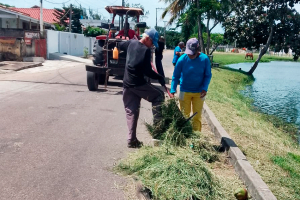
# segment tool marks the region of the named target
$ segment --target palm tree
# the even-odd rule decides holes
[[[174,20],[179,18],[182,13],[188,10],[192,11],[192,17],[197,16],[196,18],[198,27],[198,39],[200,43],[201,52],[205,53],[206,50],[208,55],[210,53],[209,51],[210,47],[210,36],[211,32],[216,26],[224,21],[226,17],[227,17],[232,13],[233,9],[236,5],[236,0],[209,0],[211,1],[203,0],[159,0],[169,4],[163,13],[162,17],[164,18],[168,12],[171,16],[171,17],[168,23],[171,24]],[[202,23],[202,17],[205,17],[207,20],[206,33],[207,31],[207,47],[205,48],[202,34],[205,27]],[[210,19],[214,22],[210,28]],[[185,23],[189,23],[188,21]]]
[[[168,24],[170,24],[174,22],[174,20],[178,19],[182,13],[189,9],[191,6],[195,6],[196,5],[198,11],[200,7],[199,4],[199,0],[159,0],[162,1],[169,5],[164,11],[162,15],[162,19],[163,18],[165,17],[167,13],[170,13],[171,17],[169,21],[168,20]],[[201,52],[205,53],[204,42],[203,43],[202,31],[201,14],[199,14],[197,15],[198,33],[198,39],[200,43]]]

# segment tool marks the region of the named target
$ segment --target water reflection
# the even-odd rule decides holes
[[[279,62],[275,61],[268,63],[259,63],[258,67],[254,73],[255,80],[253,85],[247,87],[243,92],[243,94],[254,99],[254,106],[259,108],[263,112],[268,114],[275,115],[289,122],[296,123],[300,128],[300,64],[292,62]],[[236,69],[240,68],[244,71],[248,71],[253,64],[251,63],[241,63],[229,65],[229,67]]]

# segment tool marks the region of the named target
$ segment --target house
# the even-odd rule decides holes
[[[89,26],[96,27],[102,28],[103,24],[107,24],[111,23],[111,20],[102,20],[86,19],[80,19],[80,21],[84,29],[85,28]],[[114,27],[118,29],[116,30],[120,30],[120,23],[122,23],[118,20],[115,20],[114,23]],[[135,22],[130,21],[128,22],[130,27],[130,28],[134,30],[135,24]],[[125,20],[124,21],[125,23]]]
[[[40,27],[40,8],[36,6],[29,8],[20,8],[8,7],[0,5],[0,60],[16,60],[21,61],[25,57],[46,57],[46,37],[47,37],[45,29],[54,29],[54,25],[53,25],[55,17],[54,14],[54,9],[43,9],[43,26],[44,31],[41,34]]]
[[[39,22],[40,16],[39,18],[40,12],[40,8],[20,8],[8,7],[0,5],[0,28],[10,28],[28,30],[36,30],[40,28],[40,20]],[[51,29],[53,26],[55,16],[54,15],[54,9],[43,9],[44,28],[47,29]]]

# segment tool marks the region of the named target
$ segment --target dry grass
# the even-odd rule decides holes
[[[232,197],[232,199],[234,199],[233,194],[236,189],[242,187],[246,188],[246,187],[243,183],[239,178],[239,177],[236,173],[233,166],[229,163],[229,158],[226,153],[222,153],[224,154],[219,154],[219,161],[213,162],[214,163],[209,163],[210,168],[211,168],[213,173],[217,176],[220,181],[220,182],[226,189],[224,190],[225,196],[229,197],[228,198]],[[220,145],[218,144],[220,143],[216,142],[214,134],[211,132],[210,128],[207,123],[205,118],[203,116],[202,121],[202,131],[203,135],[205,138],[205,140],[212,144],[216,145]]]

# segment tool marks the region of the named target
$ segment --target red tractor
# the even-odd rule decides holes
[[[87,77],[87,83],[89,91],[96,91],[99,84],[106,85],[110,76],[123,76],[124,74],[126,59],[126,52],[120,51],[118,43],[131,39],[130,37],[133,30],[130,30],[128,26],[124,25],[124,30],[119,32],[123,34],[118,34],[118,30],[114,26],[114,21],[116,14],[122,17],[125,16],[125,24],[128,24],[128,17],[136,17],[137,22],[135,26],[137,27],[137,34],[133,37],[137,38],[140,35],[139,28],[146,28],[146,22],[139,22],[140,15],[144,15],[143,10],[139,8],[134,8],[119,6],[106,6],[105,8],[109,13],[113,14],[112,21],[110,24],[102,24],[101,27],[108,29],[107,35],[101,35],[97,36],[94,44],[93,53],[93,65],[86,65]],[[112,54],[119,54],[116,56]]]

